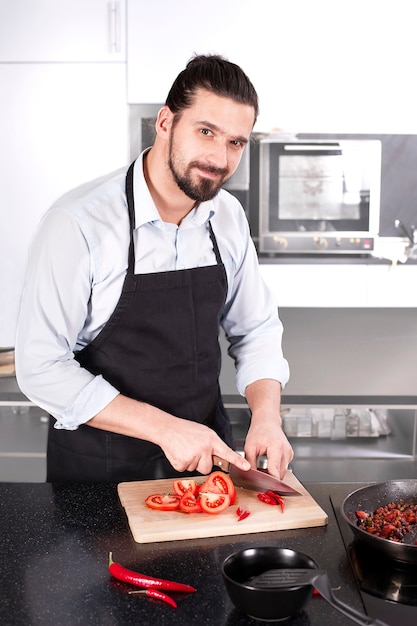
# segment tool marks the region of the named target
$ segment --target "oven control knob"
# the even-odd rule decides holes
[[[322,250],[327,249],[328,245],[328,241],[324,238],[320,237],[314,237],[313,239],[316,249]]]
[[[282,237],[274,237],[274,242],[276,246],[276,248],[280,250],[285,250],[288,246],[288,240]]]

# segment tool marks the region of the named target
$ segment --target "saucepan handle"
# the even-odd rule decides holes
[[[379,619],[375,619],[360,612],[341,601],[333,594],[327,575],[325,574],[317,576],[314,581],[314,586],[323,598],[334,608],[360,626],[390,626]]]

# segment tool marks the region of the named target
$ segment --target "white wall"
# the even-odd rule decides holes
[[[153,0],[127,0],[130,53],[141,51],[138,66],[128,62],[130,80],[134,76],[146,90],[140,102],[154,101],[153,88],[161,89],[161,101],[176,74],[194,52],[218,51],[241,63],[258,88],[261,102],[260,128],[268,130],[275,127],[304,132],[417,133],[415,70],[414,2],[410,0],[248,0],[213,0],[208,5],[190,0]],[[128,158],[128,121],[126,71],[124,51],[125,1],[88,0],[0,0],[0,346],[13,345],[16,321],[29,243],[41,215],[60,194],[80,183],[125,164]],[[116,53],[109,48],[109,6],[120,5],[119,17],[122,42]],[[141,80],[144,71],[149,79]]]
[[[260,97],[261,111],[256,130],[269,131],[275,128],[290,131],[383,134],[412,134],[417,132],[415,73],[415,25],[413,0],[267,0],[212,0],[209,4],[192,0],[179,0],[175,2],[128,0],[128,96],[130,102],[162,102],[173,79],[193,53],[219,52],[241,65],[255,84]]]

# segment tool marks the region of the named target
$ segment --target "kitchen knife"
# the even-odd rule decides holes
[[[303,495],[298,491],[282,481],[261,470],[252,468],[246,471],[242,470],[225,460],[217,456],[213,456],[213,464],[229,474],[235,486],[243,487],[250,490],[261,491],[265,491],[270,490],[275,492],[280,495],[289,496],[298,496]]]

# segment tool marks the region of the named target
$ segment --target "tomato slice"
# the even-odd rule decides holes
[[[230,504],[234,504],[236,497],[236,490],[233,482],[229,475],[222,471],[214,471],[209,475],[204,483],[200,488],[200,492],[204,492],[219,493],[228,494],[230,498]]]
[[[200,503],[202,511],[206,513],[212,514],[216,514],[221,512],[228,508],[231,504],[229,495],[224,493],[205,492],[205,493],[200,492]]]
[[[195,480],[191,479],[181,479],[173,481],[173,488],[176,494],[182,496],[187,492],[191,492],[193,496],[197,496],[199,489],[199,484]]]
[[[152,494],[146,498],[145,502],[148,507],[155,510],[168,511],[172,510],[176,510],[179,508],[180,496],[176,494]]]
[[[179,505],[180,510],[186,513],[200,513],[202,510],[200,502],[200,498],[195,496],[189,491],[185,492],[180,500]]]

